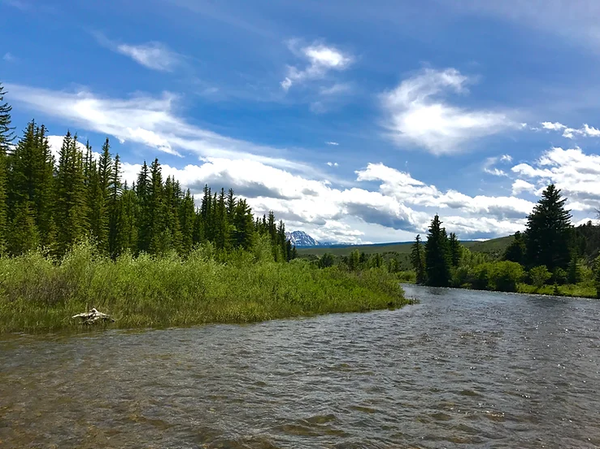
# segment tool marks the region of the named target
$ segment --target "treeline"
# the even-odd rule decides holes
[[[513,240],[498,260],[491,260],[483,254],[475,255],[461,245],[454,234],[448,235],[438,215],[434,217],[429,228],[425,244],[417,236],[410,255],[411,263],[418,283],[433,286],[447,286],[506,291],[538,292],[589,296],[592,290],[596,295],[600,286],[600,230],[590,222],[583,226],[573,227],[570,212],[565,208],[566,198],[561,197],[561,191],[550,184],[543,192],[541,198],[528,217],[525,233],[517,232]],[[545,285],[553,287],[544,290]]]
[[[123,253],[161,255],[173,251],[184,256],[201,243],[210,242],[219,250],[250,249],[259,236],[269,236],[275,261],[288,261],[296,257],[296,250],[286,238],[284,222],[276,221],[273,213],[255,218],[245,199],[235,197],[233,190],[214,192],[205,185],[200,207],[196,207],[194,199],[189,189],[184,191],[178,181],[170,176],[164,179],[160,163],[155,159],[149,166],[145,161],[135,183],[129,185],[123,181],[119,156],[112,156],[108,137],[104,143],[99,155],[93,153],[89,141],[82,152],[76,135],[66,134],[56,162],[49,147],[47,128],[32,121],[28,124],[22,136],[16,143],[11,121],[11,106],[4,102],[5,93],[0,85],[0,255],[17,256],[39,248],[52,257],[63,257],[78,241],[91,240],[101,254],[116,258]]]

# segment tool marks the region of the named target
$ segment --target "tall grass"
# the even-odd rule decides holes
[[[74,248],[63,260],[57,263],[36,252],[13,258],[0,258],[0,332],[28,332],[56,330],[76,326],[71,316],[93,306],[117,319],[113,326],[124,328],[181,326],[205,323],[244,323],[280,318],[340,312],[355,312],[400,306],[406,303],[397,279],[380,269],[351,273],[335,267],[320,270],[307,262],[298,260],[287,263],[272,263],[269,249],[259,247],[253,252],[237,252],[225,256],[216,254],[210,245],[198,248],[184,260],[174,254],[159,257],[123,255],[114,261],[96,254],[92,245],[82,243]]]

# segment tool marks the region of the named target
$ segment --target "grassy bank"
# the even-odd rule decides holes
[[[280,318],[343,312],[357,312],[400,306],[406,303],[396,278],[379,268],[353,273],[335,267],[319,269],[302,260],[285,263],[273,263],[268,249],[261,251],[260,246],[253,252],[238,252],[225,256],[216,254],[210,245],[199,248],[184,260],[175,255],[157,257],[124,255],[115,261],[96,255],[90,245],[83,244],[78,246],[58,264],[37,253],[30,253],[21,257],[0,259],[0,332],[28,332],[56,330],[77,326],[70,317],[93,306],[115,318],[117,323],[109,325],[122,328],[183,326],[206,323],[245,323]]]

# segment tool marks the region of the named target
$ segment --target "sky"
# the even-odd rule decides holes
[[[124,163],[124,178],[133,182],[142,162],[159,158],[165,175],[173,175],[195,194],[207,183],[215,189],[232,187],[260,215],[272,209],[289,230],[304,230],[319,241],[353,243],[407,241],[425,233],[433,215],[439,214],[448,232],[454,232],[462,239],[488,239],[523,230],[528,216],[545,186],[554,182],[567,198],[575,224],[594,219],[600,206],[600,2],[593,0],[546,0],[487,2],[472,0],[371,0],[301,0],[128,0],[93,2],[86,0],[0,0],[0,76],[18,133],[33,119],[48,126],[55,150],[68,129],[98,150],[107,136]]]

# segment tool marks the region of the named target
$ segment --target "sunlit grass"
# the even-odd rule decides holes
[[[97,255],[89,244],[80,244],[58,264],[36,252],[18,258],[0,258],[0,332],[28,332],[56,330],[78,326],[71,316],[94,306],[117,320],[109,326],[122,328],[183,326],[206,323],[245,323],[281,318],[343,312],[359,312],[400,306],[406,303],[397,279],[380,268],[353,273],[334,267],[322,270],[304,261],[277,263],[270,261],[269,251],[239,252],[225,256],[215,254],[211,246],[198,248],[185,260],[175,255],[159,257],[125,255],[114,261]]]

